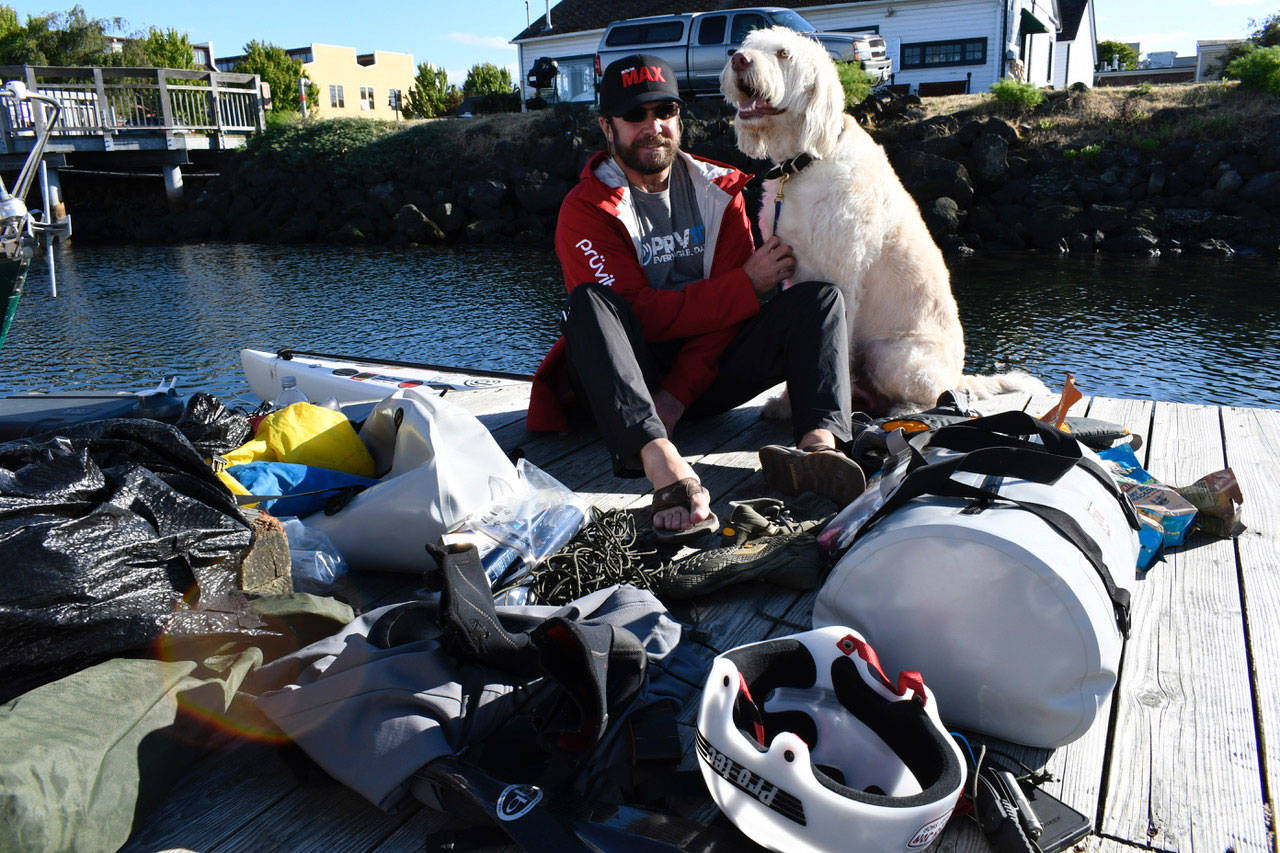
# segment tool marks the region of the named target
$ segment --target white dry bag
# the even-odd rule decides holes
[[[870,490],[840,516],[864,516],[840,533],[841,542],[853,541],[819,592],[813,615],[814,626],[847,625],[861,632],[881,652],[885,668],[918,668],[937,695],[946,723],[1032,746],[1057,747],[1085,734],[1115,685],[1123,641],[1129,629],[1129,593],[1138,554],[1138,522],[1132,507],[1092,452],[1067,435],[1018,411],[955,424],[911,439],[886,463],[882,480],[893,487],[880,493]]]
[[[303,519],[307,526],[324,531],[354,570],[424,573],[436,565],[424,547],[438,544],[441,535],[469,514],[521,489],[516,469],[477,417],[432,392],[412,388],[398,391],[377,404],[358,433],[371,452],[381,481],[361,492],[336,511],[317,512]]]

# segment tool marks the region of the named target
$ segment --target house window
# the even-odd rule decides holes
[[[374,110],[374,91],[373,87],[360,87],[361,110]]]
[[[331,108],[345,108],[343,85],[330,85],[329,89]]]
[[[900,68],[904,69],[986,64],[987,54],[987,39],[983,38],[907,44],[901,46]]]

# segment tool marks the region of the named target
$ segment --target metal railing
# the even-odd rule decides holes
[[[219,137],[249,134],[263,127],[263,108],[258,75],[210,71],[147,68],[0,66],[0,80],[21,79],[30,90],[55,99],[62,108],[51,137],[56,141],[60,137],[113,136],[138,132],[215,134]],[[0,108],[0,122],[7,138],[36,135],[43,117],[24,102],[6,101]]]

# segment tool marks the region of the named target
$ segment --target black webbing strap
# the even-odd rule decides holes
[[[909,473],[881,507],[876,510],[860,528],[853,541],[860,539],[882,519],[915,498],[927,495],[972,499],[990,502],[1005,501],[1033,514],[1074,545],[1084,555],[1100,578],[1112,603],[1118,628],[1123,636],[1128,637],[1130,628],[1130,596],[1128,591],[1117,586],[1105,563],[1100,547],[1069,514],[1051,506],[1012,498],[995,491],[952,480],[952,475],[958,472],[1007,476],[1043,483],[1054,483],[1061,474],[1053,475],[1064,465],[1068,471],[1074,463],[1062,457],[1029,448],[994,447],[976,450],[919,468]]]
[[[1022,448],[1052,453],[1074,460],[1075,465],[1088,473],[1117,500],[1131,529],[1139,530],[1141,525],[1132,503],[1108,473],[1091,458],[1082,453],[1078,440],[1059,430],[1020,411],[1011,411],[946,426],[928,434],[926,446],[943,448],[964,452],[995,446]],[[1024,437],[1039,436],[1041,443],[1027,441]]]
[[[948,448],[964,452],[1002,442],[1007,446],[1038,447],[1055,454],[1072,458],[1081,458],[1078,442],[1067,434],[1020,411],[1008,411],[997,414],[964,421],[939,428],[930,435],[929,445]],[[1033,436],[1040,438],[1040,444],[1026,440]]]

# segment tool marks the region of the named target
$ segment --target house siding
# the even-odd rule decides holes
[[[1002,23],[1001,4],[992,0],[954,0],[940,4],[934,0],[895,0],[891,2],[804,8],[798,11],[819,29],[836,30],[876,26],[894,63],[894,84],[909,86],[913,92],[922,83],[966,83],[971,91],[986,91],[999,76],[1000,58],[1003,52],[999,44]],[[902,44],[960,40],[970,38],[987,38],[986,59],[985,64],[916,69],[902,69]]]
[[[1055,71],[1052,83],[1056,88],[1066,88],[1079,81],[1092,87],[1094,80],[1094,71],[1096,63],[1096,42],[1092,4],[1090,3],[1081,18],[1075,40],[1059,42],[1057,46],[1058,55],[1055,61]]]
[[[982,93],[1004,75],[1006,51],[1022,58],[1025,79],[1039,86],[1053,85],[1059,64],[1069,61],[1073,74],[1086,67],[1091,77],[1093,30],[1082,25],[1082,34],[1072,49],[1055,41],[1058,22],[1056,0],[1011,0],[1007,23],[1005,16],[1005,0],[884,0],[880,2],[862,2],[799,7],[795,9],[818,28],[826,30],[872,29],[883,37],[894,66],[894,83],[916,92],[921,84],[943,84]],[[902,45],[957,40],[986,39],[986,58],[982,64],[903,69]],[[593,56],[604,28],[567,34],[532,37],[518,42],[522,86],[533,63],[540,57]],[[1023,9],[1045,24],[1049,32],[1028,35],[1024,41],[1019,35]],[[688,10],[699,10],[699,4],[693,3]],[[525,86],[526,96],[533,93]]]
[[[355,48],[318,44],[311,44],[312,61],[303,63],[303,70],[320,90],[316,102],[308,105],[312,112],[326,119],[345,116],[378,119],[396,119],[398,114],[388,104],[389,89],[399,89],[405,99],[415,80],[416,70],[412,55],[396,52],[372,51],[374,62],[370,65],[360,65],[357,60],[358,53]],[[342,86],[343,107],[334,107],[330,97],[330,86]],[[373,89],[371,108],[362,108],[361,89]]]

